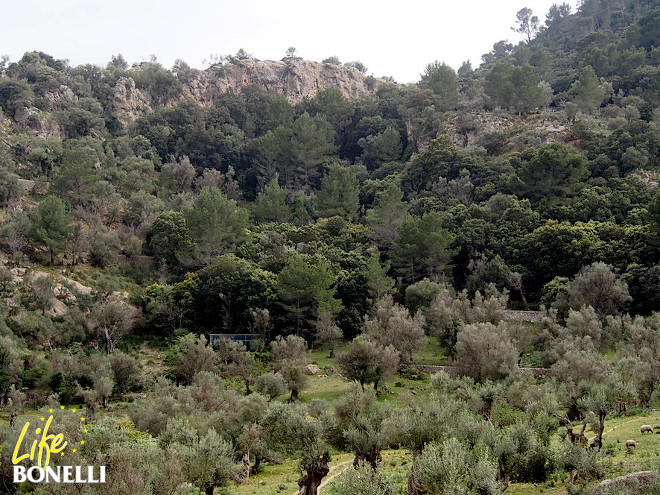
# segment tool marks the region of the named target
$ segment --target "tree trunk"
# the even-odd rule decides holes
[[[365,453],[360,452],[355,454],[353,465],[356,469],[364,462],[368,463],[375,471],[377,469],[378,465],[382,460],[381,449],[378,447],[372,447],[369,452]]]
[[[650,400],[653,394],[655,387],[653,383],[647,383],[646,389],[645,392],[641,398],[640,396],[640,402],[642,402],[644,410],[645,409],[650,409],[650,404],[651,404]]]
[[[300,489],[297,495],[317,495],[319,486],[320,486],[323,478],[328,474],[329,470],[328,464],[329,460],[327,452],[326,454],[314,456],[306,465],[306,474],[301,477],[298,482]]]
[[[509,487],[510,483],[510,475],[508,472],[504,474],[502,491],[504,491]]]
[[[242,463],[242,470],[240,478],[241,478],[242,482],[247,482],[251,473],[250,464],[250,455],[249,451],[243,455],[241,465]],[[255,458],[255,466],[258,461],[259,456],[257,455]]]
[[[299,390],[296,388],[295,388],[291,390],[291,392],[289,402],[295,402],[298,400],[299,394]]]
[[[617,405],[617,413],[623,416],[626,416],[627,414],[627,404],[624,402],[619,402]]]
[[[420,495],[424,492],[421,487],[419,479],[416,472],[417,470],[416,465],[417,464],[413,463],[410,474],[408,480],[408,495]]]
[[[320,479],[313,478],[306,474],[298,482],[300,489],[297,495],[317,495],[319,487],[321,483]]]
[[[214,494],[214,490],[215,486],[213,485],[209,486],[208,485],[205,489],[205,495],[212,495]]]
[[[599,428],[598,432],[596,436],[593,440],[591,444],[591,448],[596,448],[599,452],[602,447],[602,436],[604,431],[605,423],[605,414],[601,414],[599,417]]]
[[[380,448],[376,447],[372,447],[366,459],[374,470],[376,470],[378,466],[378,464],[382,461],[382,457]]]
[[[105,326],[103,329],[103,331],[106,341],[106,349],[108,354],[112,354],[114,350],[114,343],[112,340],[108,330]]]
[[[96,407],[94,403],[87,403],[86,401],[86,422],[90,422],[95,420],[95,417]]]
[[[255,460],[254,464],[251,469],[251,474],[255,475],[259,473],[260,465],[262,460],[261,456],[257,454],[256,456],[255,454]]]
[[[521,297],[522,300],[526,309],[528,309],[529,306],[527,301],[522,287],[521,287],[517,290],[519,290]]]
[[[586,437],[584,433],[587,424],[585,419],[582,425],[581,429],[579,433],[573,433],[573,427],[569,425],[566,426],[567,433],[572,443],[581,445],[585,448],[588,442]]]

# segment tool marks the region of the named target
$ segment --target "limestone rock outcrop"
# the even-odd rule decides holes
[[[132,124],[141,116],[149,114],[153,112],[149,97],[138,89],[133,78],[129,77],[120,77],[114,87],[113,95],[115,116],[123,125]]]
[[[274,91],[284,95],[292,103],[300,103],[303,99],[313,97],[318,91],[331,87],[337,87],[347,99],[358,99],[366,96],[376,89],[381,81],[365,75],[351,67],[326,63],[321,63],[293,58],[282,61],[262,61],[254,59],[234,60],[226,65],[215,65],[200,73],[183,88],[183,97],[192,99],[201,104],[210,104],[217,95],[226,92],[240,93],[241,89],[250,84],[254,84],[268,91]]]

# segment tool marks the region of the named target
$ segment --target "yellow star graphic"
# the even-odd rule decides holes
[[[87,433],[89,431],[86,429],[84,429],[84,433]]]
[[[76,408],[73,408],[72,411],[74,414],[76,412]]]
[[[82,416],[80,419],[81,422],[84,422],[85,420],[84,416],[83,418]]]
[[[76,449],[72,449],[72,452],[75,453],[76,451]]]
[[[80,443],[82,444],[80,445],[84,445],[85,443],[85,442],[83,439]]]
[[[64,456],[65,454],[65,453],[63,450],[60,454],[62,455],[60,456]]]
[[[64,410],[65,408],[66,407],[62,405],[61,407],[60,405],[60,409]]]
[[[52,407],[50,410],[49,408],[49,412],[52,413],[53,411]]]
[[[46,418],[42,417],[41,416],[40,421],[45,421],[45,419]]]

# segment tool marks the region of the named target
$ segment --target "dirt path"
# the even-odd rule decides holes
[[[341,474],[346,471],[351,464],[352,466],[353,460],[349,460],[341,463],[334,467],[330,472],[328,477],[323,481],[319,487],[319,494],[322,488],[323,488],[337,476]]]
[[[637,421],[640,419],[638,418],[635,418],[631,419],[611,428],[603,433],[604,434],[610,433],[621,426],[622,426],[631,422]]]
[[[321,490],[337,476],[345,472],[349,465],[352,465],[353,460],[349,460],[341,463],[331,468],[328,476],[324,480],[318,488],[318,493],[321,493]],[[291,495],[297,495],[300,491],[297,491]]]

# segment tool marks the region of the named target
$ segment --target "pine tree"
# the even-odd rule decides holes
[[[354,220],[356,216],[359,205],[359,190],[357,177],[354,172],[350,168],[337,164],[332,164],[329,168],[321,183],[321,188],[318,192],[316,198],[319,217],[325,217],[340,216],[348,220]]]
[[[289,222],[292,216],[292,212],[290,207],[286,202],[288,191],[280,187],[278,181],[279,178],[277,174],[264,188],[263,192],[259,194],[252,209],[254,218],[257,223],[274,222],[280,223]]]
[[[37,206],[37,207],[30,215],[31,224],[29,233],[31,238],[37,243],[45,246],[48,250],[50,257],[50,263],[54,265],[55,259],[55,255],[61,253],[64,249],[66,240],[71,228],[71,217],[67,212],[63,201],[54,196],[49,196]]]
[[[571,92],[574,96],[574,100],[582,110],[591,114],[594,110],[598,108],[603,101],[604,97],[604,89],[600,84],[597,76],[594,70],[591,66],[586,66],[580,72],[578,78],[571,87]]]
[[[208,261],[214,256],[232,251],[246,237],[245,230],[248,225],[248,215],[247,211],[239,207],[234,200],[230,200],[219,190],[204,189],[196,199],[192,207],[184,212],[191,235],[197,243],[199,257],[203,261]]]

